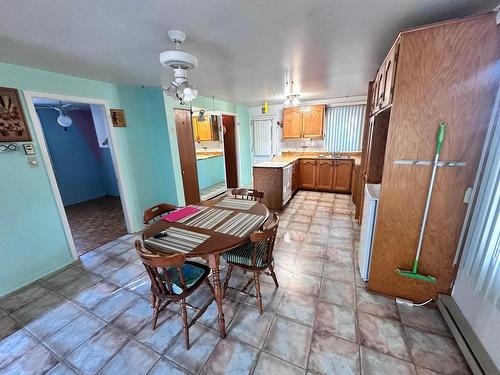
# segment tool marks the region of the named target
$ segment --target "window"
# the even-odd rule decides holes
[[[346,106],[331,107],[327,108],[325,118],[326,125],[325,136],[325,150],[332,152],[350,152],[361,151],[362,135],[365,111],[366,105],[352,105]]]

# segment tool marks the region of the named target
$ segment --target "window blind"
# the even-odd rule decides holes
[[[361,139],[362,135],[365,111],[366,105],[352,105],[348,106],[330,107],[326,109],[325,120],[326,124],[325,135],[325,150],[332,152],[344,152],[361,151]]]

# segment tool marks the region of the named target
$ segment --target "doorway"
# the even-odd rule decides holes
[[[184,192],[185,203],[190,204],[211,199],[226,194],[228,188],[238,187],[237,150],[236,138],[237,140],[236,118],[234,114],[221,113],[216,111],[207,111],[201,108],[192,108],[192,110],[174,109],[174,114],[180,162],[180,166]]]
[[[127,211],[122,196],[122,191],[109,130],[109,108],[101,101],[75,98],[33,93],[25,93],[26,98],[43,157],[49,173],[49,177],[69,244],[75,259],[80,256],[106,243],[114,240],[128,233]]]

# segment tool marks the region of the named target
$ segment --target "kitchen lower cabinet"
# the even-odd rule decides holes
[[[316,183],[315,188],[319,190],[324,190],[329,191],[333,189],[334,173],[335,169],[333,160],[318,160],[316,167]]]
[[[300,178],[300,186],[305,189],[316,189],[316,169],[317,161],[314,159],[301,159],[300,162],[299,172]]]
[[[353,164],[352,160],[334,160],[335,165],[334,170],[335,170],[332,189],[337,192],[344,192],[348,193],[351,192],[352,172],[353,168]]]

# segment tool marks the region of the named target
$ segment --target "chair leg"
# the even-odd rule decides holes
[[[269,268],[270,272],[275,284],[276,288],[280,288],[279,287],[278,281],[276,275],[274,271],[274,266],[271,264],[269,264]]]
[[[157,298],[152,292],[151,295],[151,307],[154,308],[156,303],[156,298]]]
[[[152,322],[153,326],[153,330],[157,329],[156,328],[159,312],[161,303],[161,299],[155,296],[155,303],[154,307],[153,320]]]
[[[186,350],[190,350],[189,335],[189,328],[187,318],[186,303],[184,298],[182,301],[181,299],[181,316],[183,323],[183,332]]]
[[[223,297],[225,297],[226,292],[229,285],[229,281],[232,273],[233,267],[233,265],[229,264],[228,268],[224,282],[223,289]]]
[[[263,313],[262,300],[260,287],[259,272],[255,272],[254,275],[256,292],[256,296],[260,314],[261,316]]]

